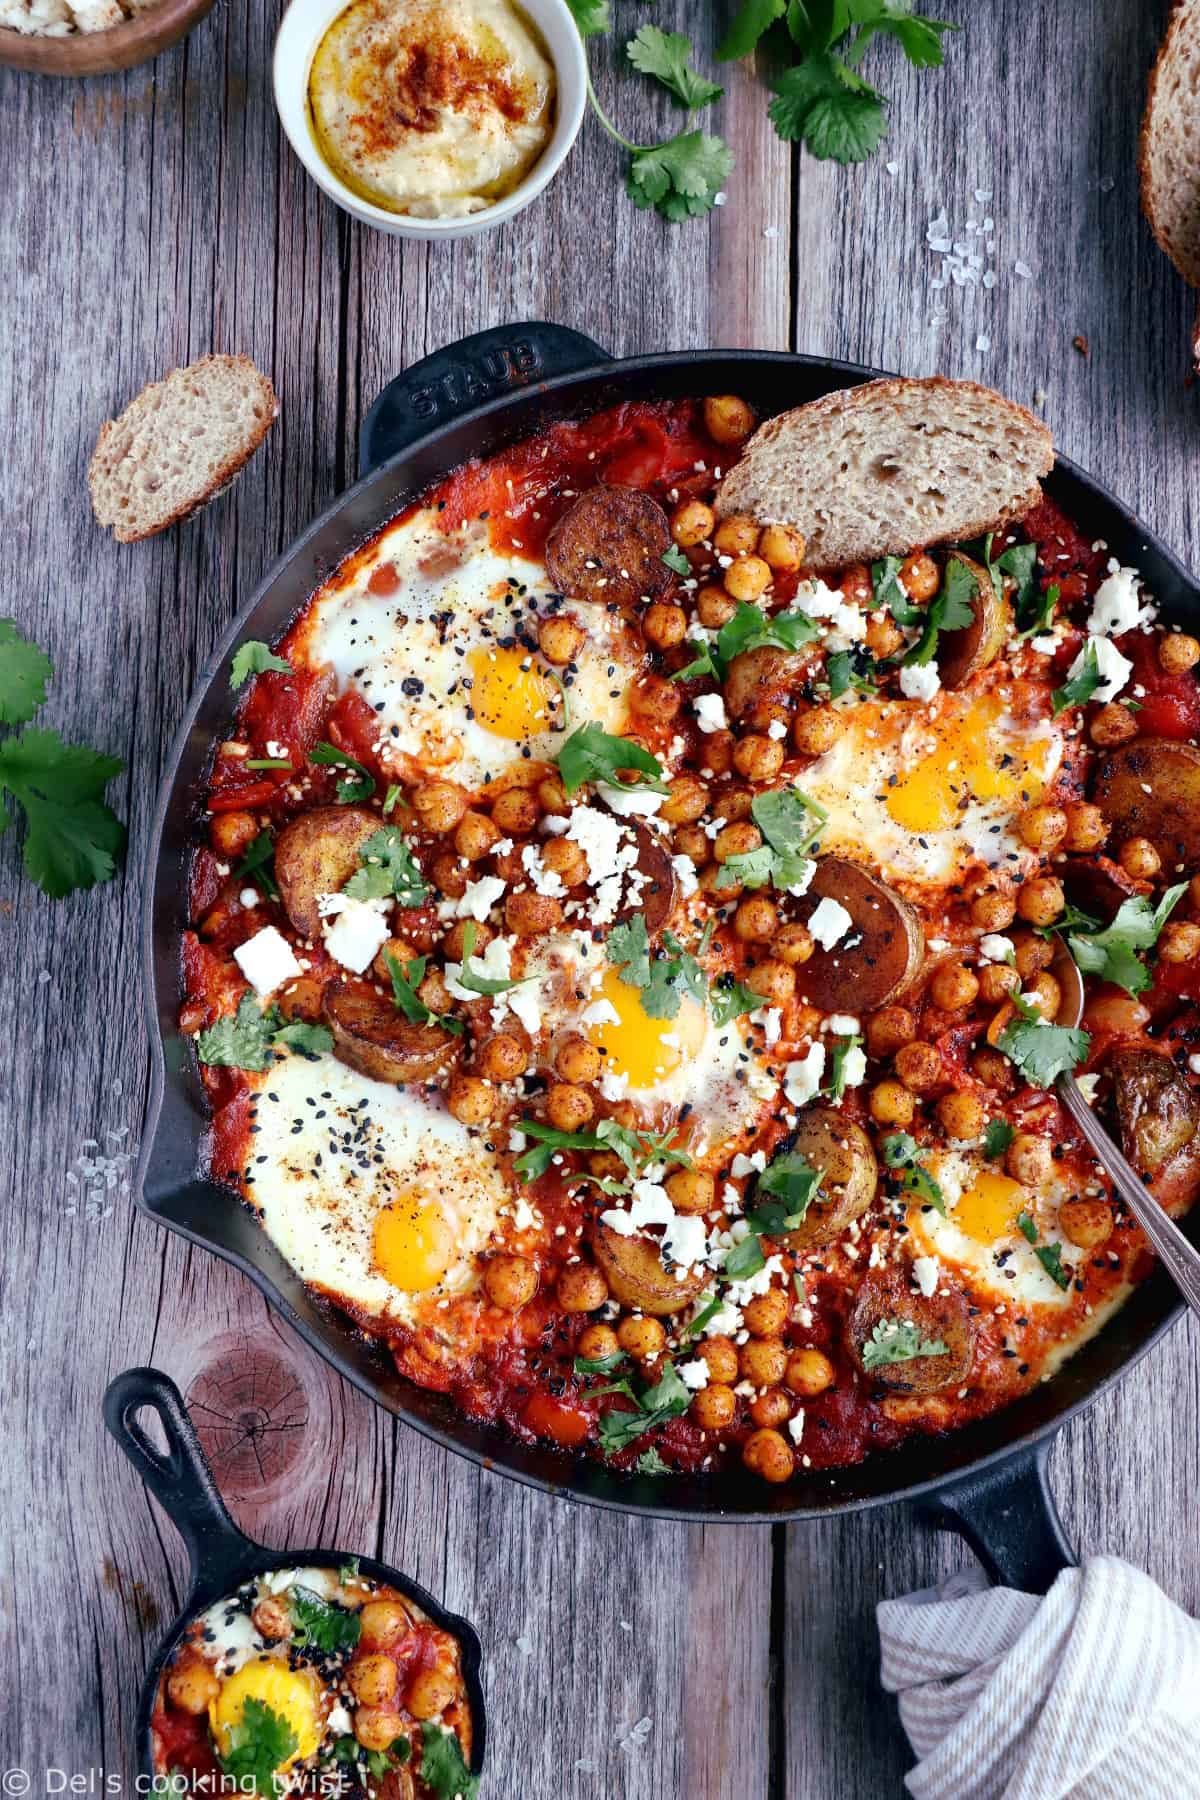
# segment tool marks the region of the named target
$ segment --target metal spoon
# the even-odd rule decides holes
[[[1056,1080],[1056,1092],[1095,1155],[1142,1228],[1192,1311],[1200,1317],[1200,1254],[1153,1197],[1084,1098],[1072,1073],[1065,1073]],[[1073,1028],[1079,1025],[1084,1007],[1084,992],[1081,974],[1066,948],[1060,944],[1051,972],[1059,983],[1061,997],[1056,1024]]]

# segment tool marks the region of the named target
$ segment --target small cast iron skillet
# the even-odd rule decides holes
[[[236,1590],[252,1576],[284,1568],[331,1567],[349,1560],[350,1553],[326,1548],[274,1551],[245,1536],[230,1519],[177,1386],[164,1373],[152,1368],[135,1368],[117,1375],[105,1391],[102,1410],[107,1427],[174,1524],[188,1549],[191,1579],[184,1607],[161,1644],[145,1678],[138,1707],[134,1739],[144,1775],[155,1775],[151,1720],[163,1672],[185,1631],[199,1613]],[[363,1554],[355,1557],[363,1574],[388,1584],[415,1602],[439,1627],[457,1638],[472,1723],[471,1773],[482,1773],[486,1740],[486,1717],[481,1675],[482,1653],[478,1636],[467,1621],[443,1608],[423,1587],[391,1567]],[[168,1442],[165,1454],[154,1446],[136,1415],[146,1407],[155,1411]]]

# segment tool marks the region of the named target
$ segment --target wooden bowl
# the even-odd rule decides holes
[[[0,28],[0,64],[54,76],[79,77],[109,73],[149,61],[184,37],[208,14],[215,0],[163,0],[146,11],[108,30],[57,37],[29,36],[8,28]]]

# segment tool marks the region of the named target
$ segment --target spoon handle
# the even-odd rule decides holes
[[[1117,1145],[1084,1099],[1072,1075],[1063,1075],[1057,1083],[1058,1094],[1100,1163],[1135,1216],[1193,1312],[1200,1316],[1200,1254],[1146,1188]]]

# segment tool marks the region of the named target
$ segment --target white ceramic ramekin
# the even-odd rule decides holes
[[[350,0],[291,0],[277,32],[273,63],[274,98],[283,128],[292,146],[314,181],[335,203],[352,216],[389,234],[426,239],[451,239],[479,234],[522,211],[547,186],[564,162],[579,131],[587,100],[587,66],[582,40],[564,0],[519,0],[519,5],[540,32],[556,71],[556,121],[549,144],[522,182],[503,199],[469,216],[433,220],[398,214],[366,201],[341,181],[323,157],[314,136],[308,101],[309,76],[314,55],[329,25],[343,11]]]

